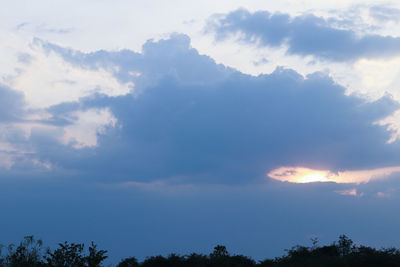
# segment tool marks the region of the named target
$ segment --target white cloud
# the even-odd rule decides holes
[[[25,91],[32,105],[38,106],[47,103],[59,103],[62,97],[76,101],[81,95],[89,94],[101,83],[100,91],[110,92],[107,88],[114,88],[114,92],[128,90],[129,85],[121,85],[105,70],[94,72],[72,67],[52,54],[46,56],[38,55],[32,65],[27,69],[16,66],[15,59],[11,60],[8,48],[17,47],[21,52],[26,40],[31,40],[34,36],[82,51],[92,51],[100,49],[114,50],[124,48],[140,50],[143,43],[150,38],[159,38],[167,33],[180,32],[187,34],[191,37],[193,47],[214,58],[218,62],[236,68],[245,73],[257,75],[261,73],[271,73],[277,65],[292,68],[304,75],[317,71],[329,70],[336,81],[345,86],[349,85],[351,91],[370,94],[376,94],[386,90],[391,92],[397,89],[398,82],[393,80],[394,84],[384,88],[378,84],[369,82],[367,74],[372,62],[359,62],[354,66],[350,64],[332,64],[325,62],[318,62],[313,59],[284,55],[285,49],[257,49],[253,47],[226,42],[222,44],[215,44],[211,38],[205,37],[202,31],[206,20],[211,14],[228,12],[243,6],[251,11],[260,10],[287,13],[294,15],[306,12],[324,16],[347,16],[358,17],[357,24],[383,27],[376,33],[391,34],[399,33],[400,25],[392,22],[378,22],[372,18],[368,8],[376,4],[383,5],[399,6],[398,1],[374,1],[348,0],[330,1],[308,0],[289,0],[274,2],[258,0],[205,1],[199,2],[177,0],[166,2],[158,0],[147,3],[118,0],[111,2],[103,1],[97,2],[89,1],[79,2],[80,7],[78,11],[72,1],[58,1],[56,5],[53,1],[43,1],[32,6],[30,1],[24,0],[8,5],[7,10],[0,11],[0,15],[7,22],[2,27],[4,32],[15,29],[17,25],[25,22],[29,23],[11,38],[7,37],[0,40],[0,55],[7,57],[7,68],[16,67],[26,71],[16,82],[20,90]],[[378,79],[389,83],[384,76],[393,76],[393,71],[398,69],[395,61],[378,74]],[[61,35],[46,31],[38,31],[40,24],[52,29],[75,29],[70,33]],[[268,58],[268,64],[253,65],[261,58]],[[37,93],[38,88],[32,88],[32,81],[40,85],[42,93]],[[88,20],[86,11],[90,9],[92,19]],[[132,25],[146,25],[146,27],[132,27]],[[379,61],[373,68],[380,69]],[[7,50],[1,43],[8,43]],[[21,10],[21,5],[30,7]],[[192,21],[192,23],[183,23],[183,21]],[[348,9],[354,10],[350,15]],[[43,75],[38,74],[39,69]],[[168,8],[169,12],[164,11]]]
[[[347,94],[351,94],[354,93],[363,97],[370,101],[376,100],[388,93],[393,96],[396,101],[400,101],[400,57],[392,57],[394,58],[378,59],[361,59],[354,62],[346,63],[335,63],[335,64],[327,62],[318,63],[319,67],[322,64],[328,69],[332,78],[339,84],[347,88]]]
[[[60,140],[66,145],[70,144],[75,148],[79,149],[87,147],[93,147],[97,146],[98,134],[104,134],[108,126],[109,127],[113,127],[117,124],[117,119],[112,115],[108,108],[103,109],[91,109],[84,111],[78,111],[71,114],[72,124],[68,126],[64,127],[64,133]]]
[[[46,121],[42,122],[28,121],[0,124],[0,168],[9,169],[13,167],[16,163],[20,163],[27,164],[33,167],[48,170],[52,170],[52,164],[48,161],[37,158],[36,152],[31,143],[31,138],[33,131],[37,135],[53,138],[61,143],[65,145],[69,145],[77,149],[81,149],[87,147],[92,148],[98,145],[98,135],[105,134],[109,127],[115,127],[117,120],[111,113],[107,107],[102,109],[91,109],[83,111],[76,111],[69,114],[64,119],[68,120],[70,124],[66,126],[60,126],[47,124]],[[39,116],[39,118],[49,118],[47,115],[45,116]],[[37,118],[37,114],[33,114],[33,118]]]
[[[378,122],[377,123],[378,125],[387,126],[387,130],[392,132],[391,137],[388,141],[389,144],[394,142],[399,139],[400,139],[400,111],[398,111],[393,114],[393,115],[386,118],[385,119]]]
[[[31,47],[29,51],[30,62],[23,62],[19,64],[19,72],[11,79],[5,81],[9,87],[24,93],[26,102],[30,108],[45,108],[65,102],[75,102],[84,97],[89,96],[95,93],[99,93],[111,96],[115,96],[124,95],[130,93],[133,88],[133,83],[128,83],[122,84],[109,72],[103,69],[93,70],[81,68],[64,61],[60,56],[53,52],[47,52],[41,47],[40,43],[36,42]]]

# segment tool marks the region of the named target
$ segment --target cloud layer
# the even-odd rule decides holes
[[[142,54],[126,50],[115,52],[101,51],[87,54],[45,43],[44,48],[57,54],[74,66],[94,70],[101,69],[112,70],[113,75],[123,83],[131,82],[135,84],[135,93],[113,97],[101,93],[79,99],[79,104],[59,104],[46,110],[55,118],[62,118],[64,114],[70,114],[79,109],[107,109],[116,121],[110,119],[103,122],[114,126],[117,120],[119,126],[102,135],[97,132],[96,148],[86,150],[77,150],[42,138],[36,133],[32,137],[41,160],[56,162],[58,166],[77,170],[86,177],[94,177],[101,180],[146,182],[164,180],[174,183],[247,183],[265,178],[266,174],[273,169],[283,166],[302,166],[333,171],[391,166],[398,164],[398,142],[387,144],[391,134],[386,128],[375,123],[393,113],[400,106],[388,95],[374,102],[366,102],[359,97],[345,95],[345,88],[336,84],[326,75],[317,73],[304,77],[292,70],[279,68],[270,75],[250,76],[216,63],[210,58],[200,54],[190,46],[190,39],[183,35],[173,35],[170,39],[146,42]]]
[[[287,14],[281,13],[270,13],[267,11],[257,11],[252,13],[244,9],[240,9],[223,15],[217,15],[212,17],[206,30],[214,32],[217,40],[222,40],[233,36],[237,36],[239,40],[263,46],[279,47],[284,45],[287,46],[287,53],[303,56],[314,56],[318,58],[333,61],[352,61],[361,58],[385,58],[400,54],[400,38],[375,34],[366,34],[362,35],[350,29],[341,29],[336,27],[337,22],[310,14],[293,17]],[[379,16],[380,9],[374,8],[375,12],[375,16]]]

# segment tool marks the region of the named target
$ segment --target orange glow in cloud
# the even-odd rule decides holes
[[[328,170],[316,170],[308,168],[302,167],[281,167],[273,170],[266,175],[275,180],[290,182],[295,183],[328,182],[343,183],[357,183],[355,184],[365,183],[373,180],[386,178],[393,173],[400,172],[400,166],[396,166],[394,167],[390,167],[366,170],[358,170],[346,171],[334,173]]]

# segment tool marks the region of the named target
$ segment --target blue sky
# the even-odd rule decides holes
[[[397,236],[400,217],[395,211],[400,200],[400,79],[400,6],[394,1],[282,1],[275,3],[260,1],[204,1],[200,4],[192,1],[85,1],[15,1],[0,12],[4,22],[0,27],[0,130],[0,203],[4,218],[0,222],[2,243],[18,242],[23,236],[33,234],[53,244],[65,240],[76,242],[94,241],[111,254],[111,262],[130,256],[142,257],[157,254],[200,252],[207,253],[217,244],[226,245],[231,252],[244,254],[260,259],[282,255],[284,249],[300,243],[308,244],[315,235],[323,242],[330,242],[341,234],[347,234],[356,242],[379,247],[400,246]]]

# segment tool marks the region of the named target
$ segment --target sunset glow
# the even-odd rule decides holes
[[[327,174],[317,172],[313,172],[309,174],[308,174],[297,179],[298,182],[301,183],[319,182],[323,182],[328,181],[326,175]]]
[[[266,175],[271,178],[276,180],[294,183],[301,183],[324,182],[347,183],[354,183],[359,184],[368,182],[372,180],[381,179],[385,178],[396,172],[400,172],[400,166],[393,166],[395,167],[380,168],[376,169],[364,170],[356,170],[339,172],[335,173],[328,170],[316,170],[308,168],[300,167],[281,167],[273,170]]]

